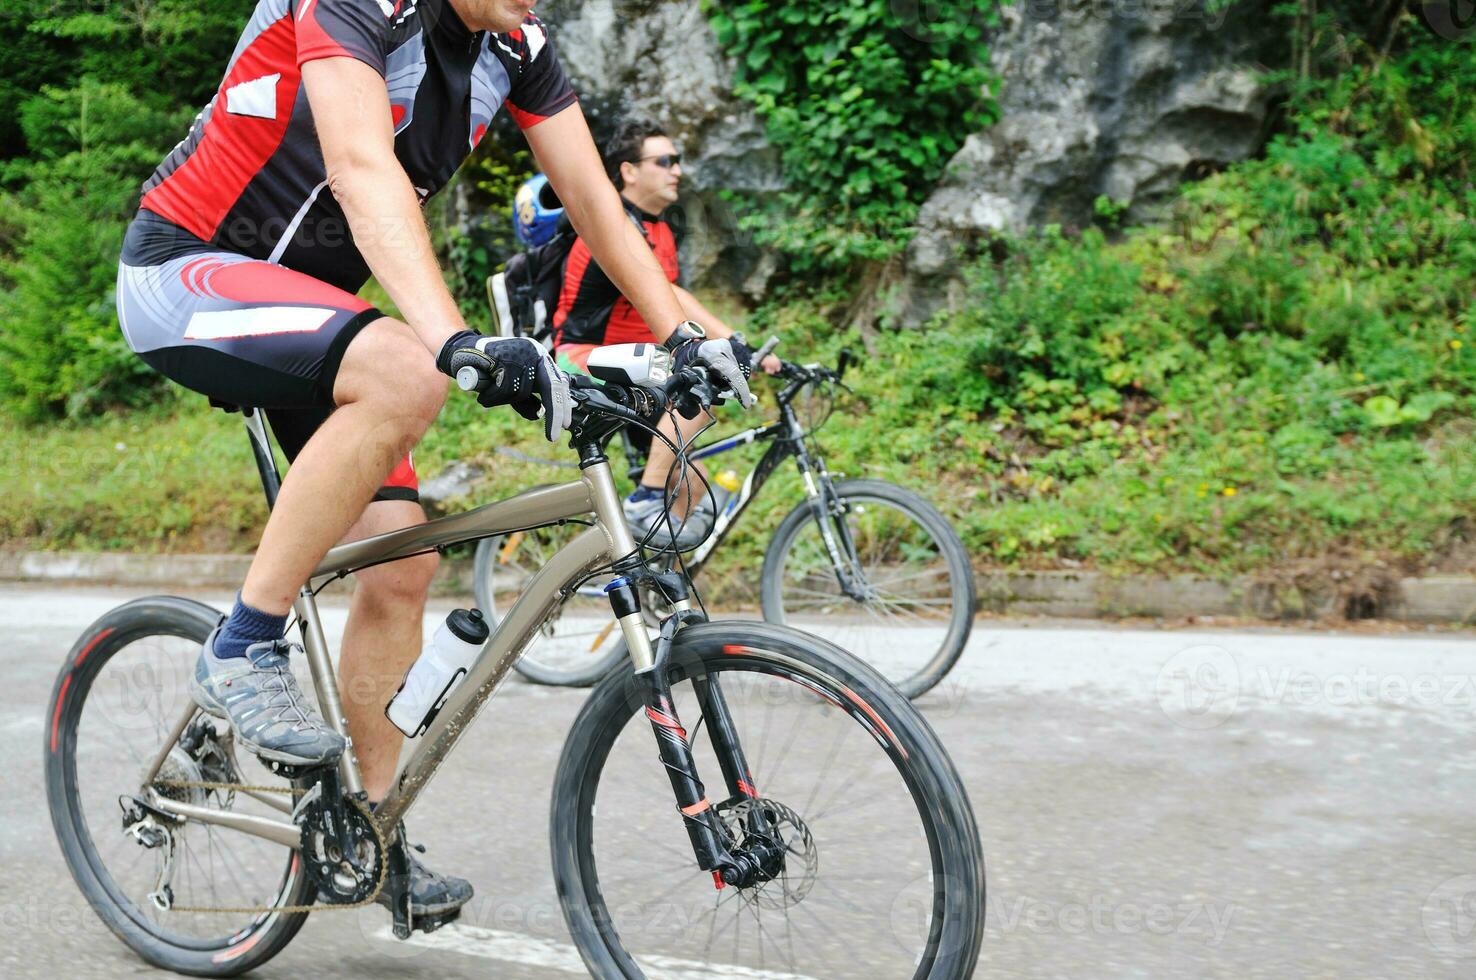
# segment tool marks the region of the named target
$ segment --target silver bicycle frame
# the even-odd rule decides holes
[[[332,548],[298,598],[294,609],[324,720],[348,739],[349,733],[336,678],[312,588],[359,569],[482,538],[556,524],[593,514],[595,523],[558,552],[533,577],[416,746],[373,816],[386,833],[393,830],[529,643],[567,595],[594,570],[637,551],[607,461],[584,466],[581,481],[533,491],[468,512]],[[300,847],[300,830],[294,823],[176,802],[149,791],[149,804],[166,813],[244,832],[294,848]],[[639,621],[621,624],[636,670],[649,669],[655,661],[650,637]],[[351,742],[339,765],[344,789],[358,793],[363,785]],[[153,781],[172,740],[145,778],[145,786]],[[181,731],[196,711],[192,703],[177,726]]]

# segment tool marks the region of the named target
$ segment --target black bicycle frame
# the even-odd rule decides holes
[[[827,521],[829,515],[839,512],[841,505],[833,491],[831,478],[823,458],[811,453],[807,443],[807,433],[791,406],[793,400],[813,379],[803,378],[790,382],[776,398],[781,418],[766,425],[709,443],[692,451],[689,458],[695,462],[714,457],[741,446],[768,441],[772,443],[746,480],[734,510],[719,522],[712,535],[685,563],[688,574],[696,574],[782,463],[793,457],[805,486],[807,501],[813,513],[843,594],[860,599],[858,582],[864,578],[855,567],[855,547],[845,521]],[[631,477],[638,479],[646,460],[626,429],[621,431]]]

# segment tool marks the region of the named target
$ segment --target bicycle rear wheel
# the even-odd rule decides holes
[[[833,483],[834,503],[823,530],[811,502],[802,503],[784,519],[766,551],[761,580],[762,609],[767,622],[796,626],[833,642],[871,664],[911,699],[933,688],[957,662],[969,638],[977,605],[973,573],[965,547],[945,518],[921,496],[879,480],[846,480]],[[832,542],[838,551],[839,565],[831,550]]]
[[[197,913],[163,909],[160,905],[274,908],[312,904],[316,894],[293,850],[245,834],[198,822],[166,823],[133,820],[131,831],[124,812],[143,791],[146,772],[191,703],[188,684],[201,645],[220,617],[218,611],[186,599],[159,597],[129,603],[105,614],[77,642],[59,676],[48,708],[45,759],[48,805],[57,838],[72,875],[91,906],[119,938],[152,965],[196,976],[233,976],[261,965],[282,949],[305,923],[306,913]],[[237,754],[225,724],[198,713],[169,751],[158,779],[261,784],[271,779],[246,753]],[[155,782],[157,790],[181,802],[284,819],[285,815],[243,791],[168,786]]]
[[[842,651],[798,631],[761,623],[723,622],[692,626],[678,636],[668,668],[675,708],[715,809],[737,842],[746,808],[763,807],[786,837],[783,873],[750,888],[716,887],[713,875],[698,868],[665,771],[652,757],[653,731],[644,711],[647,686],[627,667],[598,686],[570,731],[556,776],[551,813],[554,872],[567,924],[592,976],[736,976],[780,980],[904,977],[961,980],[971,975],[983,934],[984,868],[976,826],[963,785],[933,733],[919,713],[875,671]],[[725,704],[748,764],[747,772],[723,775],[710,718],[719,699]]]

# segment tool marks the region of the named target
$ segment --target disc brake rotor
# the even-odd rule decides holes
[[[819,868],[818,848],[807,824],[794,810],[772,799],[743,800],[720,814],[736,838],[748,845],[757,842],[767,842],[752,833],[750,815],[756,809],[765,816],[776,838],[784,844],[783,866],[774,877],[744,890],[745,897],[763,909],[780,910],[797,905],[807,897],[817,880]]]

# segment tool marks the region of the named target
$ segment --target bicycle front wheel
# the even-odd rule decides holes
[[[716,886],[713,874],[698,867],[665,770],[652,756],[654,733],[644,708],[647,687],[628,666],[598,686],[571,730],[558,768],[552,800],[553,866],[566,922],[592,976],[738,976],[782,980],[910,977],[961,980],[971,975],[982,936],[985,880],[977,830],[962,783],[933,732],[917,711],[874,670],[827,643],[797,631],[761,623],[723,622],[693,626],[678,635],[667,669],[676,713],[716,811],[734,842],[741,842],[751,808],[761,808],[785,840],[782,871],[752,887]],[[722,741],[737,738],[748,767],[735,773]]]
[[[833,483],[834,506],[817,522],[815,506],[807,500],[785,518],[766,551],[761,580],[762,609],[768,622],[791,625],[819,635],[870,663],[909,697],[916,697],[934,687],[956,663],[970,636],[976,604],[973,574],[965,547],[945,518],[923,498],[898,486],[877,480],[846,480]]]

